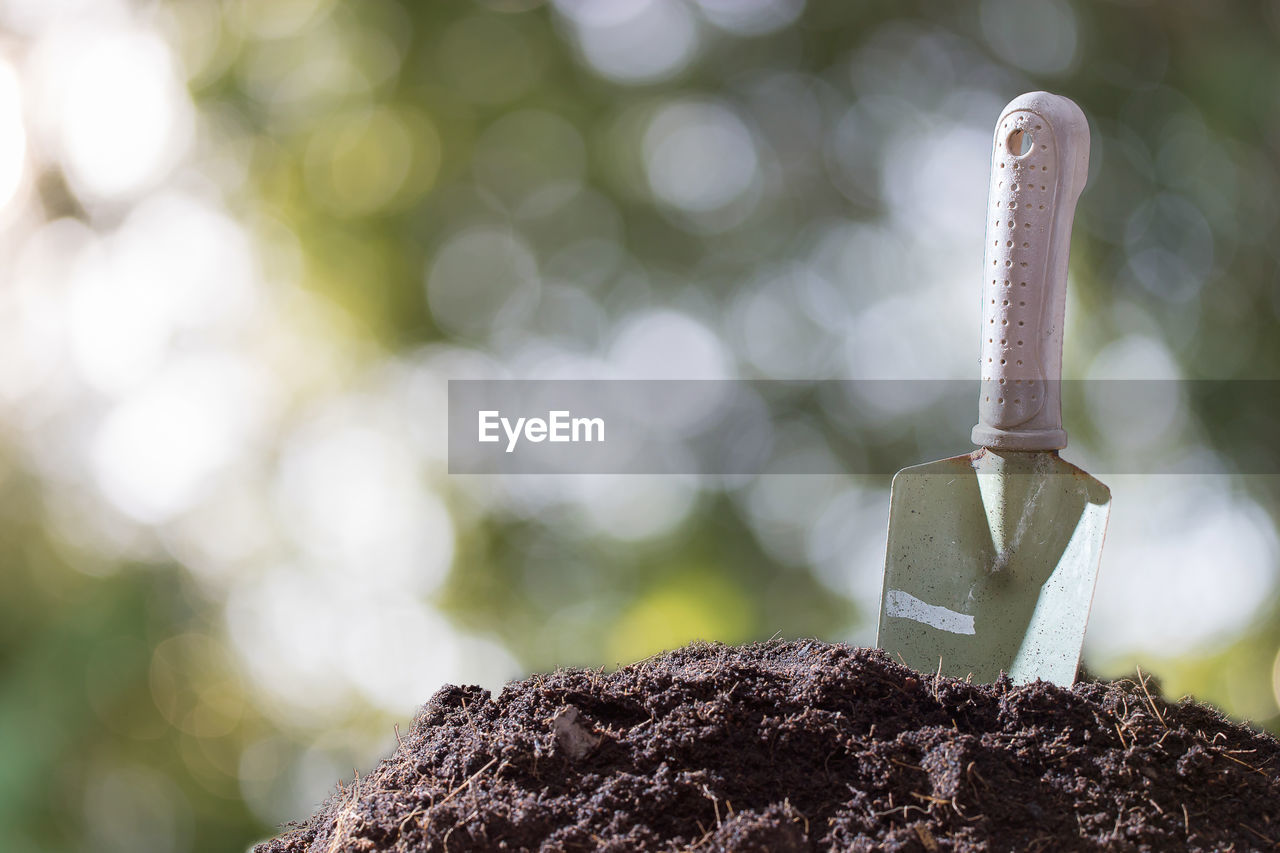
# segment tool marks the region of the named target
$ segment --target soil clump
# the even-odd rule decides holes
[[[396,751],[368,775],[340,788],[310,821],[254,848],[255,853],[383,853],[387,851],[727,851],[757,853],[804,851],[1280,850],[1280,742],[1192,701],[1166,702],[1150,679],[1078,683],[1068,690],[1044,683],[980,685],[915,673],[878,651],[809,640],[737,646],[696,644],[612,671],[567,669],[508,684],[496,697],[477,687],[444,687],[424,707]]]

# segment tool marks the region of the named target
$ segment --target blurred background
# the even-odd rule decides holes
[[[947,434],[966,453],[970,425],[827,399],[789,413],[774,438],[791,474],[704,481],[689,477],[449,477],[445,462],[445,383],[450,377],[973,378],[989,148],[994,120],[1013,95],[1042,87],[1075,98],[1092,120],[1091,181],[1081,200],[1073,245],[1065,372],[1068,378],[1279,379],[1280,5],[1000,0],[961,4],[762,0],[502,0],[426,4],[384,0],[0,0],[0,835],[8,852],[237,850],[310,813],[339,780],[370,769],[443,682],[486,684],[561,665],[614,665],[699,637],[734,643],[783,635],[872,643],[887,516],[888,478],[852,475],[889,446]],[[1106,406],[1067,405],[1068,453],[1113,487],[1113,514],[1085,657],[1094,673],[1156,672],[1168,694],[1192,693],[1258,725],[1280,730],[1279,481],[1274,475],[1276,419],[1234,417],[1251,385],[1168,383],[1123,435],[1109,434]],[[1171,456],[1211,456],[1238,476],[1108,475]],[[917,339],[894,334],[905,317],[930,331]]]

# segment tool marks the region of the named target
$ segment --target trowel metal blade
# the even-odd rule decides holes
[[[1110,509],[1110,489],[1055,453],[985,450],[904,469],[895,476],[892,487],[886,568],[879,618],[878,645],[917,670],[991,682],[1005,671],[1016,684],[1040,679],[1068,687],[1075,680]]]

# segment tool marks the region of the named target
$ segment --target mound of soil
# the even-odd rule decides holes
[[[841,850],[963,851],[1158,850],[1271,850],[1280,846],[1280,742],[1191,701],[1167,704],[1148,681],[1084,682],[1068,690],[1041,683],[980,685],[914,673],[878,651],[799,640],[738,647],[698,644],[610,672],[572,669],[511,683],[496,698],[476,687],[445,687],[429,701],[396,751],[369,776],[339,790],[309,822],[255,848],[256,853],[339,851],[733,851],[737,853]]]

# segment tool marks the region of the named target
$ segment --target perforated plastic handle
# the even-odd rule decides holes
[[[1088,122],[1079,107],[1067,98],[1043,92],[1021,94],[1005,108],[995,127],[986,231],[979,420],[971,435],[978,446],[1010,450],[1055,450],[1066,446],[1067,437],[1061,421],[1060,387],[1067,270],[1071,230],[1076,204],[1087,177],[1089,146]]]

